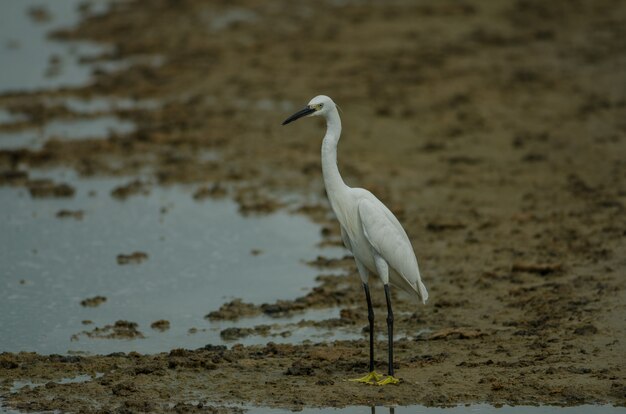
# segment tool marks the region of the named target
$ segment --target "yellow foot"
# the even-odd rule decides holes
[[[374,371],[373,371],[368,374],[360,378],[354,379],[349,379],[349,381],[354,382],[367,383],[371,384],[378,383],[382,378],[382,376]]]
[[[395,385],[399,384],[400,380],[392,376],[388,376],[384,379],[376,382],[376,384],[381,386],[391,384]]]

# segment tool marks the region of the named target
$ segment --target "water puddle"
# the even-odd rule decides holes
[[[52,382],[59,384],[84,383],[101,377],[105,375],[103,373],[96,373],[94,378],[91,375],[85,374],[78,375],[74,377],[63,378],[57,381]],[[35,383],[31,381],[14,381],[12,386],[9,391],[11,393],[15,393],[25,387],[34,388],[47,385],[44,383]]]
[[[88,83],[94,70],[115,70],[135,62],[102,61],[97,58],[107,52],[108,46],[89,42],[59,42],[48,37],[56,29],[70,27],[78,23],[82,17],[99,13],[108,8],[109,2],[96,2],[80,0],[60,0],[52,2],[42,2],[38,0],[26,0],[20,1],[0,0],[0,60],[3,64],[0,79],[0,93],[54,89],[60,87],[77,87]],[[157,105],[156,101],[110,97],[80,98],[70,97],[43,98],[41,104],[48,106],[62,106],[77,115],[72,119],[51,119],[44,125],[27,128],[14,124],[28,121],[28,116],[0,108],[0,123],[4,130],[0,134],[0,149],[12,150],[20,148],[39,149],[50,139],[71,140],[89,138],[106,138],[114,134],[126,134],[134,131],[134,125],[112,114],[119,110],[154,109]],[[146,57],[149,64],[160,64],[159,57]]]
[[[497,407],[486,404],[469,405],[443,408],[422,406],[418,405],[389,407],[377,406],[373,407],[363,406],[354,406],[342,408],[303,408],[296,411],[263,407],[249,406],[237,406],[249,413],[262,414],[291,414],[295,412],[302,414],[478,414],[552,414],[622,414],[626,412],[626,408],[607,405],[585,405],[569,407],[547,406],[505,406]],[[18,414],[20,412],[4,408],[0,404],[0,414]],[[82,377],[90,377],[86,381],[91,380],[91,376],[83,375]]]
[[[271,330],[236,338],[241,343],[292,342],[320,339],[329,332],[297,325],[302,318],[312,320],[338,317],[338,309],[311,312],[298,317],[277,319],[261,316],[233,323],[209,323],[203,316],[234,297],[254,304],[297,297],[315,285],[317,270],[303,264],[303,259],[313,259],[318,255],[333,256],[333,250],[314,247],[320,242],[319,228],[303,217],[282,213],[261,217],[241,217],[234,201],[194,201],[191,187],[152,188],[147,195],[131,197],[122,202],[110,196],[111,190],[129,180],[109,179],[80,180],[73,173],[45,173],[43,177],[70,183],[77,192],[70,198],[32,198],[26,189],[0,188],[0,202],[3,206],[0,230],[0,324],[13,335],[0,337],[1,351],[35,351],[41,353],[91,352],[101,353],[137,351],[147,353],[166,351],[176,347],[196,348],[211,343],[233,343],[219,334],[227,327],[248,329],[261,324],[271,325]],[[109,3],[78,0],[60,0],[53,2],[0,0],[0,56],[4,64],[0,83],[0,92],[27,91],[79,86],[88,83],[95,64],[84,64],[108,50],[106,46],[85,42],[57,42],[47,37],[51,31],[76,24],[85,13],[97,13]],[[0,110],[0,122],[6,129],[0,133],[0,149],[40,149],[49,140],[105,139],[111,135],[132,133],[134,125],[114,115],[117,111],[155,108],[159,103],[111,97],[80,98],[64,96],[41,99],[45,106],[63,106],[76,117],[50,119],[40,127],[11,130],[11,123],[28,121],[22,115]],[[254,12],[234,9],[211,19],[211,29],[218,30],[257,18]],[[106,336],[118,328],[129,330],[139,339],[99,339],[90,336]],[[207,151],[199,155],[205,161],[219,160],[217,152]],[[353,338],[356,334],[338,331],[336,338]],[[97,298],[93,306],[81,306],[81,300]],[[158,57],[149,57],[151,64],[160,64]],[[286,105],[263,101],[262,106]],[[343,255],[342,249],[335,249],[334,256]]]
[[[70,140],[91,139],[95,138],[104,139],[117,134],[122,135],[132,132],[135,128],[134,124],[111,115],[107,115],[92,118],[72,119],[59,119],[48,122],[38,129],[26,129],[18,131],[14,131],[0,132],[0,149],[5,149],[9,150],[16,149],[25,148],[33,150],[41,149],[49,139]]]
[[[326,408],[305,408],[297,412],[301,414],[441,414],[474,414],[478,413],[485,414],[563,414],[623,414],[626,410],[624,407],[615,407],[607,405],[586,405],[571,407],[539,406],[508,406],[496,407],[485,404],[475,404],[477,405],[460,406],[445,408],[440,408],[420,406],[390,407],[373,407],[353,406],[340,409]],[[287,410],[258,407],[246,407],[251,412],[262,414],[285,414],[292,413],[292,411]]]
[[[0,125],[12,124],[13,123],[24,121],[27,119],[24,115],[20,114],[16,114],[3,109],[0,109]]]
[[[267,335],[252,334],[247,336],[231,338],[227,336],[219,335],[225,344],[239,343],[245,345],[252,345],[271,341],[277,343],[300,343],[308,341],[315,342],[320,342],[328,340],[347,340],[364,338],[359,328],[349,327],[335,327],[327,329],[321,329],[310,326],[304,322],[322,321],[339,318],[341,311],[337,308],[309,310],[305,313],[295,315],[290,317],[274,318],[263,316],[245,318],[238,321],[213,321],[208,329],[218,333],[226,329],[233,330],[267,326],[272,327]]]
[[[82,57],[100,55],[108,50],[105,46],[88,42],[58,42],[47,38],[50,31],[74,25],[82,18],[78,7],[84,2],[80,0],[56,0],[52,2],[43,2],[39,0],[0,0],[0,59],[2,63],[2,74],[0,78],[0,92],[26,91],[82,85],[87,83],[95,66],[80,64]],[[96,8],[92,7],[92,13],[101,11]]]
[[[317,270],[302,263],[321,254],[332,257],[343,255],[342,249],[320,249],[315,247],[321,238],[318,226],[301,216],[280,213],[259,217],[242,217],[235,202],[227,200],[194,201],[192,187],[151,188],[149,195],[139,195],[120,201],[110,196],[112,189],[129,180],[111,179],[79,179],[71,172],[45,173],[57,182],[68,183],[76,189],[74,197],[33,199],[25,189],[0,187],[0,263],[0,323],[10,335],[0,336],[0,349],[13,352],[32,351],[46,354],[72,351],[102,353],[136,351],[146,353],[160,352],[180,347],[195,348],[211,343],[226,343],[220,336],[221,324],[212,325],[203,317],[231,298],[242,298],[245,302],[261,303],[297,297],[314,286]],[[118,320],[133,321],[145,338],[130,340],[90,338],[81,332],[113,324]],[[297,341],[319,338],[320,331],[294,328],[291,337],[249,336],[238,342]],[[255,324],[293,324],[304,318],[316,318],[315,314],[294,319],[279,320],[259,317],[241,322],[239,326],[251,326]],[[81,300],[101,296],[107,299],[97,307],[81,306]],[[170,328],[163,332],[151,328],[152,322],[167,319]],[[338,310],[333,310],[316,317],[337,317]],[[129,255],[128,264],[119,264],[118,255]]]
[[[114,97],[93,97],[88,99],[75,97],[57,97],[55,98],[49,98],[45,101],[47,105],[61,105],[73,112],[79,114],[87,114],[108,113],[118,111],[141,109],[155,109],[159,107],[159,103],[155,100],[138,100],[126,98]]]
[[[113,134],[125,134],[134,131],[134,124],[130,122],[122,120],[114,116],[102,116],[101,117],[73,120],[55,120],[45,125],[43,129],[44,135],[50,138],[67,139],[98,138],[103,138]]]

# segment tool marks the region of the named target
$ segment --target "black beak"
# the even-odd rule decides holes
[[[303,109],[299,111],[292,115],[283,122],[282,125],[285,125],[294,121],[300,118],[308,115],[316,111],[314,109],[307,106]]]

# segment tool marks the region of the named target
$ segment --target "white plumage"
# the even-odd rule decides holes
[[[384,285],[388,309],[389,349],[389,376],[384,383],[398,383],[393,376],[392,352],[393,316],[388,288],[390,284],[418,297],[425,303],[428,298],[428,292],[421,279],[417,261],[410,241],[402,226],[390,210],[370,192],[361,188],[350,188],[344,183],[337,166],[337,146],[341,133],[341,121],[335,103],[328,96],[320,95],[312,99],[307,106],[284,121],[283,125],[305,116],[323,116],[327,123],[327,130],[322,143],[322,163],[323,177],[330,204],[341,226],[341,233],[344,244],[353,254],[367,296],[370,325],[370,374],[358,380],[369,382],[373,379],[380,383],[378,374],[373,373],[373,314],[368,286],[369,273],[373,273],[379,276]]]

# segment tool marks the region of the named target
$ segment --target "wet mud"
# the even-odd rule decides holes
[[[107,298],[99,295],[94,297],[85,299],[80,302],[81,306],[86,307],[96,307],[106,302]]]
[[[134,264],[138,264],[148,259],[148,254],[144,252],[139,252],[138,251],[128,254],[121,254],[117,255],[116,259],[118,264],[121,265]]]
[[[72,197],[76,191],[70,185],[63,183],[55,183],[51,180],[47,179],[39,179],[37,180],[31,180],[28,186],[28,190],[31,196],[35,198],[52,197]]]
[[[143,333],[138,330],[138,323],[123,320],[119,320],[112,324],[108,324],[102,327],[96,327],[89,331],[83,331],[72,336],[72,340],[75,341],[79,340],[83,337],[88,338],[111,339],[138,339],[144,337]],[[90,325],[92,321],[83,321],[83,325]]]
[[[159,320],[152,323],[151,326],[152,329],[163,332],[169,329],[170,329],[170,322],[166,320]]]
[[[111,196],[118,199],[123,200],[131,196],[141,194],[149,194],[149,188],[148,184],[143,182],[139,180],[133,180],[127,184],[117,187],[111,191]]]
[[[79,384],[67,384],[34,388],[27,387],[14,394],[5,395],[5,404],[22,409],[90,410],[96,407],[123,408],[129,404],[149,406],[148,412],[168,412],[168,404],[186,403],[195,395],[204,404],[245,402],[255,404],[268,404],[297,409],[306,406],[333,406],[383,404],[420,404],[445,406],[479,399],[496,404],[535,404],[538,399],[545,404],[569,405],[600,402],[606,398],[618,402],[623,388],[616,379],[612,381],[615,385],[606,390],[607,374],[580,359],[578,350],[571,350],[569,362],[555,363],[555,358],[546,357],[539,346],[527,343],[529,351],[521,358],[509,355],[522,341],[508,341],[508,333],[494,332],[490,335],[427,340],[401,339],[396,342],[396,367],[402,379],[400,385],[384,387],[353,384],[345,379],[358,377],[367,371],[367,341],[337,341],[325,344],[296,345],[236,346],[230,348],[209,346],[196,350],[175,350],[157,355],[113,354],[106,356],[42,356],[28,353],[1,355],[0,364],[6,382],[27,376],[33,382],[48,382],[85,373],[105,373],[100,378]],[[385,362],[385,341],[378,341],[376,363],[382,367]],[[591,397],[592,393],[606,393],[604,398]],[[474,358],[467,358],[466,354],[474,354]]]
[[[60,210],[56,213],[56,217],[63,219],[67,218],[71,218],[77,220],[82,220],[85,214],[86,213],[82,210],[70,210],[62,209],[64,210]]]
[[[587,403],[626,405],[626,324],[626,220],[626,72],[626,8],[622,1],[462,1],[367,3],[235,2],[255,18],[214,23],[233,3],[190,1],[115,2],[108,11],[54,36],[66,40],[87,39],[114,45],[110,52],[94,59],[135,62],[117,71],[96,71],[90,86],[0,95],[0,107],[24,119],[0,130],[31,128],[55,119],[84,117],[65,104],[47,105],[48,98],[108,96],[158,100],[161,106],[114,109],[112,114],[137,124],[134,131],[96,140],[48,140],[41,149],[0,150],[0,184],[25,188],[34,197],[72,197],[73,189],[67,184],[30,179],[30,168],[71,167],[83,175],[149,175],[152,179],[131,181],[110,194],[121,200],[148,192],[152,185],[189,184],[197,187],[195,198],[231,196],[244,214],[265,214],[287,206],[283,194],[296,193],[309,200],[296,210],[320,223],[325,245],[341,245],[338,227],[324,198],[319,155],[323,125],[312,119],[281,128],[280,122],[318,93],[328,94],[342,106],[344,133],[339,148],[339,167],[348,185],[368,188],[390,207],[404,225],[414,245],[431,299],[424,307],[394,291],[398,386],[373,387],[345,381],[367,371],[367,318],[362,290],[352,260],[319,258],[310,264],[321,269],[317,287],[298,298],[257,305],[235,299],[216,309],[207,309],[207,320],[223,323],[257,315],[279,316],[303,314],[310,309],[339,308],[339,318],[296,323],[362,332],[360,340],[256,346],[236,345],[245,336],[289,335],[290,326],[223,327],[221,332],[234,344],[158,354],[67,355],[0,354],[0,393],[6,405],[21,410],[195,412],[197,400],[215,412],[232,412],[223,404],[240,403],[285,407],[402,404],[447,405],[472,403],[573,405]],[[79,340],[114,338],[142,340],[135,323],[120,321],[76,335]],[[384,298],[380,284],[372,281],[377,333],[386,331]],[[387,344],[383,335],[376,342],[376,367],[384,372]],[[117,256],[120,264],[140,262],[148,256],[140,252]],[[62,378],[91,374],[90,382],[59,384]],[[14,380],[45,384],[9,392]],[[160,56],[161,65],[146,63],[145,56]]]

